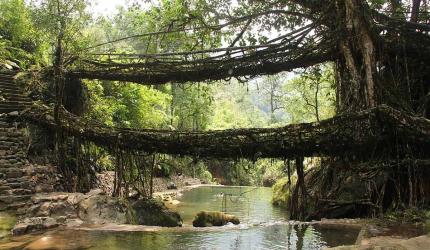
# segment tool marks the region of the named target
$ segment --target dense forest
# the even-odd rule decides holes
[[[196,131],[260,127],[274,127],[291,123],[319,121],[334,116],[335,106],[333,64],[327,63],[290,73],[257,78],[246,82],[234,80],[207,82],[196,84],[170,84],[163,86],[146,86],[99,80],[85,80],[79,93],[74,93],[65,101],[74,111],[109,126],[141,129],[150,128],[189,131]],[[196,3],[194,13],[188,13],[187,3],[183,1],[165,1],[156,6],[142,8],[137,4],[132,4],[127,8],[121,7],[115,15],[93,17],[89,11],[89,4],[82,1],[62,3],[64,9],[73,8],[64,18],[66,22],[65,52],[72,54],[86,53],[81,51],[96,44],[119,39],[141,33],[149,33],[169,29],[175,25],[198,25],[199,16],[208,15],[203,11],[209,8],[209,3]],[[27,4],[23,1],[2,1],[2,37],[1,61],[4,67],[18,67],[28,70],[34,74],[26,87],[31,90],[34,97],[53,102],[56,94],[48,91],[53,89],[53,82],[43,81],[44,71],[49,69],[56,46],[55,42],[59,30],[52,28],[58,23],[50,18],[56,14],[53,8],[56,2],[34,2]],[[225,184],[250,185],[263,185],[263,178],[271,182],[284,174],[283,162],[262,160],[255,162],[240,160],[218,162],[194,161],[190,158],[172,159],[166,156],[161,156],[163,160],[159,167],[161,175],[181,172],[192,174],[211,182],[213,174]],[[144,37],[98,47],[92,53],[107,51],[111,53],[154,53],[192,49],[195,44],[203,41],[200,48],[217,46],[228,43],[233,37],[233,32],[212,34],[206,33],[189,35],[177,33],[150,38]],[[98,168],[113,169],[113,164],[108,154],[101,152],[96,164]],[[236,43],[256,43],[255,38],[248,35]],[[263,36],[257,39],[268,39]]]
[[[116,171],[113,196],[128,197],[130,189],[145,197],[153,195],[153,177],[191,176],[210,184],[273,187],[273,204],[288,208],[292,218],[302,220],[349,217],[378,216],[396,211],[413,210],[425,211],[430,203],[429,171],[430,61],[430,4],[425,0],[402,1],[398,0],[324,0],[260,1],[192,0],[130,1],[108,13],[95,13],[93,2],[84,0],[0,0],[0,68],[17,72],[17,80],[21,83],[35,106],[22,116],[38,126],[29,128],[33,136],[27,152],[35,163],[57,165],[65,181],[65,190],[71,192],[87,192],[93,188],[97,174],[103,171]],[[127,138],[129,145],[120,139]]]

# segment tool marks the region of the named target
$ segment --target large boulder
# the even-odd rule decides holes
[[[141,225],[157,226],[170,227],[178,227],[182,226],[182,220],[179,214],[175,212],[168,210],[166,206],[160,201],[153,199],[141,199],[136,201],[132,204],[133,212],[134,210],[135,223]]]
[[[128,215],[128,203],[118,198],[111,197],[106,195],[92,195],[85,199],[80,202],[79,205],[78,214],[80,219],[88,223],[97,224],[115,223],[116,224],[125,224],[129,222]]]
[[[226,213],[220,212],[214,212],[202,211],[198,213],[194,219],[193,224],[194,227],[199,227],[218,226],[222,226],[227,224],[228,223],[232,223],[236,225],[240,224],[240,220],[234,215],[224,214]]]
[[[130,222],[130,212],[129,203],[122,199],[108,196],[101,190],[93,190],[86,194],[78,193],[60,193],[38,194],[34,195],[31,200],[32,204],[26,211],[26,217],[22,218],[13,230],[14,235],[18,235],[38,231],[49,229],[60,225],[64,225],[69,227],[78,226],[83,223],[92,224],[105,224],[110,223],[125,224]]]
[[[15,236],[21,235],[25,234],[53,228],[57,227],[60,225],[57,221],[56,219],[49,217],[34,217],[30,218],[26,218],[18,223],[12,230],[12,234]]]
[[[177,185],[173,182],[169,182],[167,185],[167,189],[172,190],[173,189],[177,189]]]

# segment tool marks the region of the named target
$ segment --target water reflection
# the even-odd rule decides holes
[[[182,202],[175,208],[181,215],[185,224],[191,224],[192,221],[196,213],[200,211],[223,211],[223,194],[226,195],[226,213],[233,214],[239,217],[242,225],[252,225],[264,223],[273,223],[283,221],[287,221],[288,217],[287,211],[271,205],[271,201],[272,193],[270,188],[235,187],[225,187],[220,186],[216,187],[201,187],[185,192],[183,196],[178,199]]]
[[[336,242],[327,242],[323,240],[328,232],[341,238],[343,231],[318,231],[311,225],[294,225],[282,224],[284,225],[262,226],[247,229],[216,231],[182,231],[170,232],[166,231],[154,232],[107,232],[85,231],[63,231],[53,232],[44,236],[28,245],[26,249],[92,249],[96,250],[139,249],[231,249],[237,250],[248,249],[289,249],[296,250],[319,249],[329,246],[338,246]],[[350,238],[348,244],[352,244],[356,235],[352,238]]]
[[[329,246],[337,246],[341,244],[353,244],[358,233],[358,229],[346,228],[320,228],[314,225],[298,224],[290,224],[287,219],[286,212],[270,205],[271,189],[261,188],[253,190],[246,195],[239,195],[250,188],[201,187],[185,193],[181,199],[182,204],[176,208],[184,218],[185,223],[190,223],[194,215],[201,210],[212,210],[219,211],[221,207],[222,196],[217,195],[221,192],[233,194],[233,199],[227,203],[227,212],[237,215],[243,223],[238,226],[229,225],[214,229],[195,229],[188,225],[183,228],[171,229],[165,229],[155,232],[112,232],[90,231],[67,231],[61,230],[48,233],[28,239],[15,238],[8,242],[4,240],[4,243],[17,243],[23,245],[27,249],[91,249],[95,250],[140,249],[230,249],[236,250],[249,249],[286,249],[297,250],[320,249]]]

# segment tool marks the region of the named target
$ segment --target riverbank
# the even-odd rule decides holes
[[[138,247],[138,244],[144,244],[139,240],[144,237],[147,244],[158,244],[152,239],[161,239],[180,236],[189,237],[192,235],[212,235],[209,237],[217,237],[221,234],[226,235],[246,235],[246,232],[264,232],[273,228],[289,228],[295,230],[299,233],[303,228],[312,229],[309,233],[313,231],[328,232],[332,231],[331,237],[341,238],[346,237],[345,233],[350,232],[355,232],[356,241],[351,245],[344,245],[326,249],[343,250],[384,249],[403,249],[411,250],[426,249],[430,244],[430,237],[426,235],[411,237],[411,232],[416,232],[416,226],[412,225],[404,225],[399,228],[395,227],[383,228],[375,224],[375,220],[347,219],[341,219],[339,220],[325,220],[309,222],[299,222],[293,221],[285,222],[281,222],[276,225],[251,225],[247,227],[233,225],[221,227],[199,228],[188,227],[178,228],[169,228],[135,225],[108,224],[102,225],[82,225],[78,227],[57,229],[43,233],[33,234],[17,237],[10,238],[6,241],[0,242],[0,250],[5,249],[27,249],[31,250],[40,249],[102,249],[101,239],[107,237],[113,246],[124,249],[130,249],[120,244],[124,238],[128,242],[132,239],[137,241],[132,245]],[[176,246],[176,249],[185,249],[186,246],[178,245],[173,241],[168,246]],[[296,249],[325,249],[323,248],[310,248],[305,243],[302,248]],[[161,247],[150,248],[153,249],[165,249]],[[160,242],[160,244],[166,244],[165,240]],[[93,242],[95,236],[96,242]]]
[[[107,221],[101,224],[92,224],[85,221],[79,225],[62,225],[48,230],[17,237],[5,236],[0,242],[0,249],[107,249],[106,240],[110,241],[109,245],[116,245],[112,249],[140,249],[143,245],[150,249],[221,249],[263,249],[267,248],[284,249],[288,246],[292,249],[308,250],[313,249],[323,249],[327,247],[340,247],[337,249],[370,249],[374,246],[394,244],[410,244],[418,237],[416,244],[421,244],[427,240],[425,224],[394,222],[387,219],[378,220],[374,219],[323,219],[319,221],[304,222],[288,220],[288,216],[286,211],[271,205],[271,188],[236,187],[218,186],[201,184],[182,187],[174,190],[165,190],[156,194],[175,195],[182,202],[173,209],[180,214],[184,222],[183,227],[168,228],[155,226],[133,225],[117,222],[111,223]],[[241,225],[228,225],[220,227],[194,228],[191,223],[193,216],[200,211],[220,211],[223,199],[222,194],[230,194],[226,208],[228,213],[238,215],[241,220]],[[60,207],[61,202],[74,198],[69,194],[58,194],[54,197],[39,196],[38,200],[45,202],[53,200],[48,207]],[[109,214],[89,207],[78,211],[92,212],[88,216],[93,220],[101,214]],[[87,194],[83,201],[78,203],[80,207],[89,203],[84,201],[89,199],[98,200],[100,196],[93,192],[94,196]],[[236,248],[231,246],[238,238],[240,247]],[[418,248],[392,248],[396,249],[420,249]],[[95,207],[100,207],[101,203]]]
[[[153,178],[153,188],[154,196],[158,197],[163,194],[167,194],[171,193],[173,195],[181,192],[190,188],[197,187],[205,183],[198,179],[189,176],[181,175],[173,175],[169,177],[157,177]],[[115,175],[115,171],[104,171],[104,172],[97,174],[97,188],[101,189],[106,193],[112,193],[114,183]]]

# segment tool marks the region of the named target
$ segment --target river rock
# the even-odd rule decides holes
[[[172,189],[177,189],[177,187],[175,183],[173,182],[171,182],[167,184],[167,189],[171,190]]]
[[[236,225],[240,224],[240,220],[234,215],[224,214],[226,213],[220,212],[216,212],[200,211],[196,216],[193,221],[193,226],[196,227],[220,226],[226,225],[228,223],[232,223]]]
[[[89,196],[99,195],[103,195],[106,193],[101,189],[92,189],[94,190],[90,190],[87,194]]]
[[[140,225],[156,226],[171,227],[178,227],[182,226],[182,220],[177,212],[169,211],[165,205],[161,202],[154,199],[150,199],[146,200],[141,199],[136,201],[132,205],[135,216],[135,222]]]
[[[12,230],[12,234],[15,236],[21,235],[37,231],[45,230],[53,228],[60,226],[59,225],[55,219],[50,217],[34,217],[30,218],[26,218],[15,226]]]
[[[13,117],[19,116],[19,112],[17,111],[13,111],[9,113],[8,112],[8,116]]]
[[[79,209],[78,213],[80,219],[86,222],[96,224],[104,224],[109,223],[124,224],[128,223],[127,212],[128,208],[126,202],[116,198],[104,195],[94,195],[88,197],[79,203]]]

